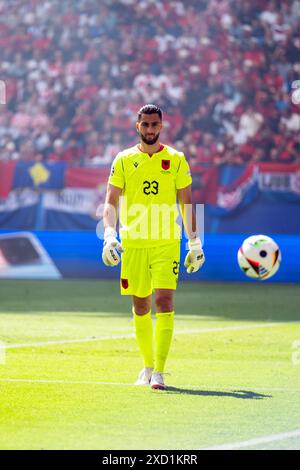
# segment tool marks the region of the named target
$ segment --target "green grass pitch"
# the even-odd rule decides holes
[[[176,294],[176,313],[175,334],[166,368],[168,391],[153,391],[147,387],[132,386],[142,365],[134,338],[129,298],[120,297],[117,281],[23,281],[0,281],[0,339],[5,348],[1,350],[0,377],[1,400],[0,449],[187,449],[192,450],[223,446],[254,449],[300,449],[300,354],[299,285],[263,284],[181,283]]]

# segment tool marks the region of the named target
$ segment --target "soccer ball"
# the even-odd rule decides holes
[[[256,279],[263,280],[270,278],[278,271],[281,260],[281,253],[279,247],[273,239],[264,235],[254,235],[244,240],[242,245],[238,251],[238,263],[241,269],[248,277]]]

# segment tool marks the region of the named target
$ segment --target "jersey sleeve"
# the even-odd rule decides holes
[[[108,183],[121,189],[123,189],[125,185],[124,172],[122,158],[121,156],[117,155],[112,163],[110,175],[108,179]]]
[[[179,168],[178,166],[176,181],[176,189],[182,189],[188,186],[192,183],[192,180],[190,168],[188,163],[184,155],[182,155],[180,159]]]

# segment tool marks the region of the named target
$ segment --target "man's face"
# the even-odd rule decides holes
[[[149,145],[153,145],[158,141],[162,127],[162,123],[158,114],[142,114],[141,119],[136,124],[136,128],[139,135],[141,139],[145,144]]]

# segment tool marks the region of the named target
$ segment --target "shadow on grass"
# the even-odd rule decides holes
[[[272,395],[267,395],[261,394],[251,391],[240,390],[232,391],[220,391],[200,390],[181,388],[169,386],[167,389],[166,393],[177,394],[182,394],[193,395],[214,397],[230,397],[239,399],[254,400],[259,400],[267,398],[272,398]]]

